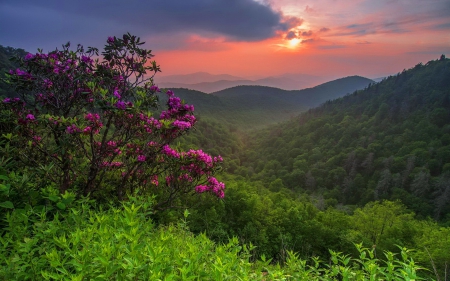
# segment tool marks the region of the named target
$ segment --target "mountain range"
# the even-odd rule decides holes
[[[273,87],[288,90],[297,90],[315,86],[328,81],[332,79],[328,77],[316,76],[304,74],[296,74],[288,73],[281,75],[255,79],[247,79],[247,78],[224,74],[215,75],[204,72],[197,72],[197,73],[182,75],[174,75],[155,77],[155,81],[160,87],[167,88],[185,88],[199,91],[207,93],[211,93],[223,90],[227,88],[244,85],[252,85]]]
[[[183,88],[171,88],[175,94],[190,104],[195,105],[196,116],[204,117],[210,117],[217,118],[238,127],[242,129],[250,129],[287,120],[299,114],[304,111],[328,101],[367,87],[370,84],[374,83],[374,81],[360,76],[351,76],[327,82],[317,86],[300,90],[285,90],[277,88],[264,86],[237,86],[208,94],[199,91]],[[164,102],[165,97],[161,94],[161,98]]]

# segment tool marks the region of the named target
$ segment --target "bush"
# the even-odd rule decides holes
[[[8,144],[1,146],[2,154],[6,154],[6,148],[11,146],[16,149],[11,161],[17,164],[16,169],[37,175],[36,190],[51,186],[56,187],[62,195],[68,190],[72,190],[80,196],[123,200],[128,193],[153,194],[157,199],[154,209],[171,208],[187,194],[209,192],[220,198],[224,196],[224,184],[216,180],[213,175],[220,167],[221,157],[212,157],[201,150],[178,151],[170,146],[176,138],[184,134],[195,125],[196,119],[193,114],[194,107],[187,104],[168,90],[167,109],[162,111],[159,116],[153,116],[159,102],[156,93],[161,90],[153,84],[153,77],[160,69],[156,62],[150,60],[153,56],[150,50],[142,49],[140,39],[127,33],[121,38],[109,37],[102,53],[102,60],[97,59],[99,50],[90,47],[86,50],[79,44],[75,51],[70,50],[70,44],[63,45],[63,49],[44,54],[40,51],[17,59],[22,68],[10,71],[8,80],[21,98],[4,98],[0,111],[6,125],[3,139]]]
[[[399,259],[390,252],[385,253],[386,261],[377,260],[373,251],[356,245],[360,255],[356,258],[332,251],[330,262],[322,262],[315,258],[308,260],[299,259],[297,255],[289,251],[285,267],[270,264],[271,260],[262,259],[254,263],[250,262],[253,247],[241,246],[236,238],[230,239],[228,243],[216,245],[204,235],[194,235],[187,229],[186,221],[182,221],[176,226],[156,227],[148,217],[151,201],[130,197],[129,201],[125,202],[119,207],[113,207],[103,210],[97,208],[85,199],[74,201],[72,206],[64,211],[53,213],[49,217],[46,211],[37,211],[31,207],[6,213],[7,226],[0,235],[0,275],[6,280],[421,280],[416,276],[419,268],[409,256],[409,251],[402,248]],[[65,198],[73,198],[74,194],[66,193]]]

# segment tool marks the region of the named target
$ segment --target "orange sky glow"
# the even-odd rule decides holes
[[[126,1],[110,0],[106,6],[99,1],[80,0],[73,2],[54,0],[38,1],[28,0],[0,1],[0,26],[8,26],[7,32],[0,32],[0,44],[24,49],[34,53],[38,47],[48,52],[68,41],[101,48],[108,36],[129,32],[140,37],[147,42],[145,47],[152,50],[163,72],[161,76],[199,72],[208,72],[212,74],[229,74],[246,78],[252,78],[293,73],[298,73],[338,78],[351,75],[358,75],[374,78],[393,74],[412,67],[418,63],[436,59],[442,54],[450,55],[450,0],[215,0],[188,0],[143,1],[132,5]]]
[[[303,20],[300,24],[291,28],[285,32],[279,32],[270,38],[255,42],[236,42],[219,38],[205,38],[195,35],[187,39],[185,47],[173,50],[155,50],[155,59],[162,67],[162,75],[181,74],[204,71],[216,74],[225,73],[243,77],[279,75],[285,73],[298,73],[327,76],[337,78],[350,75],[360,75],[373,78],[396,73],[413,66],[418,63],[436,59],[442,54],[450,55],[450,18],[433,18],[425,8],[425,4],[433,5],[433,1],[424,1],[412,11],[405,11],[408,7],[407,1],[391,1],[405,4],[372,6],[369,1],[322,1],[282,1],[264,2],[279,10],[286,16],[294,16]],[[295,38],[288,37],[289,31]]]

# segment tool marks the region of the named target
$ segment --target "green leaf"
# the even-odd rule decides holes
[[[60,200],[59,196],[55,195],[51,195],[47,198],[50,200],[54,202],[56,202]]]
[[[0,207],[6,208],[9,209],[14,209],[14,207],[13,203],[9,201],[5,201],[5,202],[0,203]]]
[[[62,202],[58,202],[56,205],[59,209],[63,210],[66,209],[66,205]]]

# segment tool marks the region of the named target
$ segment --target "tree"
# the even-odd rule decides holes
[[[385,239],[396,239],[394,232],[396,228],[401,227],[402,224],[413,219],[413,214],[408,212],[405,206],[399,202],[385,201],[377,201],[368,203],[364,208],[356,209],[353,216],[353,224],[354,228],[361,232],[362,235],[374,245],[383,244]]]
[[[99,49],[89,47],[86,51],[80,44],[73,52],[68,42],[62,49],[45,54],[41,51],[17,59],[21,67],[10,71],[9,81],[21,98],[4,98],[1,109],[11,113],[18,130],[6,134],[10,143],[18,148],[20,152],[16,157],[26,167],[31,167],[39,173],[43,180],[40,188],[53,184],[62,194],[69,189],[75,190],[79,195],[99,197],[112,196],[122,201],[128,193],[137,191],[157,196],[156,210],[170,207],[185,194],[210,192],[221,198],[224,194],[225,185],[212,176],[220,167],[221,157],[212,157],[201,150],[178,151],[170,146],[173,141],[194,126],[196,119],[193,114],[194,106],[186,104],[171,91],[167,91],[167,109],[162,111],[158,117],[149,109],[157,109],[157,94],[161,90],[153,84],[153,77],[161,68],[150,58],[154,57],[150,50],[142,49],[140,38],[125,33],[122,38],[109,37],[99,60]]]

